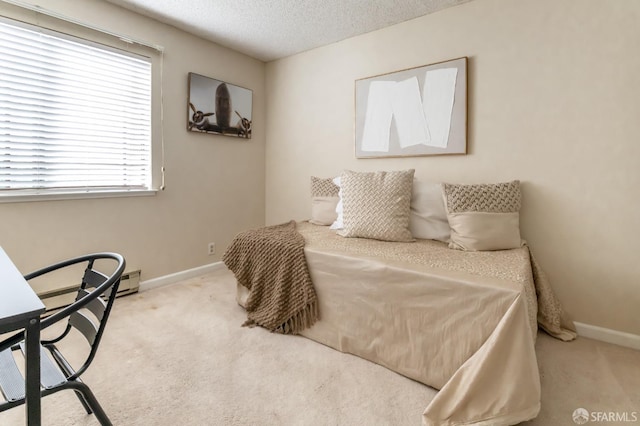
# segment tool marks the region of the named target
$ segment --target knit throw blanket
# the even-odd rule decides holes
[[[297,334],[304,329],[312,326],[318,318],[317,298],[309,273],[304,252],[305,241],[302,235],[297,232],[295,221],[282,224],[246,231],[237,235],[223,256],[223,262],[235,275],[238,283],[250,290],[246,305],[248,319],[242,326],[261,326],[271,331],[286,334]]]

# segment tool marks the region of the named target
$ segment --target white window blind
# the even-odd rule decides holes
[[[0,18],[0,195],[119,191],[148,190],[151,185],[151,60],[147,58],[63,34]]]

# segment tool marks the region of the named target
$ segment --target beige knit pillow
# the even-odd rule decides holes
[[[322,178],[311,176],[311,183],[312,209],[310,222],[317,225],[330,225],[337,219],[336,207],[339,200],[338,194],[339,188],[331,178]]]
[[[386,241],[399,241],[403,242],[414,241],[409,226],[410,207],[414,169],[405,171],[383,172],[361,172],[345,171],[341,177],[344,228],[338,234],[345,237],[355,237],[368,238]]]
[[[521,196],[519,180],[510,182],[494,184],[479,184],[473,185],[443,184],[443,193],[451,234],[450,248],[471,251],[512,249],[522,246],[519,227],[519,211],[521,204]]]

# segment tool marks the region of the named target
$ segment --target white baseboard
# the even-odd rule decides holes
[[[635,349],[640,351],[640,335],[633,334],[586,324],[577,322],[574,322],[578,335],[584,337]]]
[[[140,292],[172,284],[183,280],[200,276],[226,267],[222,261],[217,262],[186,270],[148,280],[141,281],[139,287]]]

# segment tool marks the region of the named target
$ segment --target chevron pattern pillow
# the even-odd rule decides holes
[[[450,248],[469,251],[500,250],[516,248],[522,245],[519,226],[519,212],[521,204],[520,182],[516,180],[507,183],[462,185],[443,183],[443,192],[451,234]]]
[[[386,241],[392,241],[409,242],[414,240],[409,228],[410,207],[414,169],[405,171],[379,172],[361,172],[345,171],[341,177],[344,228],[337,233],[344,237],[353,237],[368,238]]]
[[[339,187],[333,182],[333,178],[320,178],[315,176],[311,176],[311,194],[313,197],[317,196],[338,197]]]

